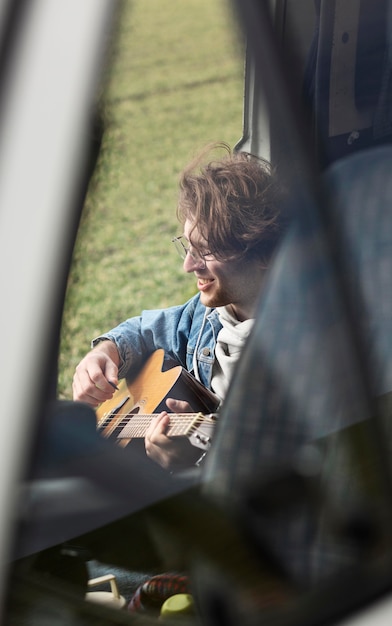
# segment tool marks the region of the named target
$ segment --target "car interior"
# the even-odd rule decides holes
[[[26,255],[34,257],[50,231],[53,244],[49,264],[22,269],[34,283],[42,275],[41,303],[23,340],[47,346],[40,363],[33,366],[24,394],[31,399],[28,424],[24,399],[18,403],[9,438],[2,452],[6,482],[0,494],[0,506],[13,512],[0,536],[3,561],[2,623],[14,626],[36,624],[153,624],[162,622],[213,626],[270,624],[313,625],[375,619],[385,608],[391,615],[392,517],[390,420],[392,381],[392,233],[390,212],[392,157],[392,3],[388,0],[237,0],[230,4],[246,40],[242,136],[234,149],[251,152],[271,161],[283,182],[292,221],[271,263],[258,305],[256,321],[237,366],[231,387],[221,408],[211,448],[203,465],[171,476],[147,460],[140,447],[120,448],[97,433],[95,412],[86,405],[55,397],[61,314],[74,243],[88,185],[97,160],[103,130],[93,103],[101,62],[122,6],[107,0],[85,0],[82,10],[76,0],[69,0],[55,21],[49,2],[8,2],[0,16],[2,104],[0,112],[0,183],[3,205],[23,206],[28,195],[43,210],[61,193],[65,203],[51,223],[43,213],[42,233],[25,223]],[[55,58],[50,81],[61,71],[60,96],[45,113],[46,139],[25,188],[16,181],[33,167],[34,152],[26,150],[42,117],[20,97],[21,80],[33,102],[40,85],[40,44],[59,35],[78,14],[71,59]],[[4,409],[12,405],[11,380],[20,366],[10,358],[4,381]],[[3,312],[3,328],[10,327],[15,311]],[[20,304],[24,308],[32,297],[27,289]],[[34,180],[54,181],[34,189]],[[66,73],[69,62],[81,71]],[[105,604],[92,596],[103,592]]]

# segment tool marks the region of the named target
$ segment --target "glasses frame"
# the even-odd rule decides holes
[[[214,256],[210,252],[202,253],[196,249],[192,247],[189,241],[182,235],[172,239],[171,241],[174,245],[179,255],[183,261],[186,259],[188,252],[192,258],[196,262],[202,262],[205,267],[206,261],[213,260]]]

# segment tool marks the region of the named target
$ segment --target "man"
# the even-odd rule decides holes
[[[225,143],[213,147],[224,150],[224,156],[218,160],[211,160],[205,164],[207,150],[186,167],[181,176],[177,215],[183,227],[183,234],[173,240],[182,258],[185,272],[194,274],[197,281],[198,294],[183,305],[161,310],[143,312],[140,317],[131,318],[93,341],[93,348],[77,366],[73,383],[74,399],[94,407],[111,398],[119,378],[125,377],[130,367],[137,367],[158,348],[164,348],[166,358],[174,359],[223,400],[236,362],[252,326],[257,301],[268,264],[285,227],[286,222],[282,208],[281,192],[269,165],[264,161],[243,153],[233,153]],[[184,465],[184,443],[166,435],[171,416],[162,411],[151,423],[145,436],[145,447],[148,457],[166,469],[174,469]],[[168,398],[166,404],[170,412],[190,412],[193,408],[179,398]]]

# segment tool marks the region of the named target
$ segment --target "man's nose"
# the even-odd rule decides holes
[[[190,273],[199,269],[204,269],[205,267],[205,263],[204,259],[200,257],[196,257],[196,258],[188,252],[183,263],[183,267],[185,272]]]

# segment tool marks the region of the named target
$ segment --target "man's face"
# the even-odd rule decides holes
[[[193,273],[197,279],[197,286],[200,292],[201,301],[206,307],[231,306],[233,312],[239,320],[247,319],[254,316],[254,310],[265,270],[258,261],[249,262],[241,260],[219,261],[209,254],[205,259],[196,254],[202,255],[208,253],[207,243],[200,235],[197,228],[193,228],[193,223],[187,220],[184,225],[184,236],[190,244],[190,251],[185,258],[183,267],[186,272]]]

